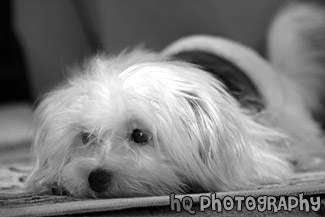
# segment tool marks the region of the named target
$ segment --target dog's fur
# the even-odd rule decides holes
[[[320,126],[311,115],[321,106],[314,95],[323,91],[320,86],[310,89],[309,76],[316,76],[318,79],[311,78],[312,82],[324,77],[322,65],[318,71],[307,76],[304,71],[298,72],[299,76],[289,70],[301,69],[298,65],[284,67],[277,60],[278,55],[285,55],[284,51],[277,54],[284,46],[278,46],[278,26],[283,20],[273,22],[270,35],[270,58],[279,74],[251,50],[228,40],[205,37],[195,37],[184,40],[199,44],[200,39],[216,42],[226,47],[223,57],[249,75],[252,71],[242,65],[254,64],[255,70],[264,70],[250,77],[256,88],[261,101],[265,100],[262,111],[257,112],[246,106],[232,94],[218,76],[214,77],[203,67],[180,60],[178,49],[182,50],[182,41],[160,53],[138,50],[113,57],[101,54],[89,60],[81,67],[74,69],[74,75],[63,85],[45,96],[35,112],[35,133],[34,146],[37,156],[36,166],[28,180],[28,189],[42,193],[55,191],[59,193],[65,192],[77,197],[126,197],[156,195],[166,195],[173,192],[178,193],[237,190],[280,181],[295,171],[323,167],[322,157],[324,156],[322,131]],[[314,62],[304,58],[310,66],[307,70],[314,69]],[[279,59],[290,59],[294,56],[283,56]],[[210,48],[201,48],[199,50],[209,51]],[[253,61],[246,64],[245,60]]]

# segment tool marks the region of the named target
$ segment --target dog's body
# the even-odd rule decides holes
[[[281,181],[295,171],[323,168],[324,146],[323,133],[319,123],[311,116],[315,110],[320,114],[319,105],[307,96],[320,91],[320,87],[308,92],[308,86],[301,80],[308,76],[293,79],[285,73],[281,73],[281,67],[276,62],[276,49],[270,49],[271,62],[275,61],[276,70],[250,49],[225,39],[203,36],[196,36],[177,41],[160,53],[138,50],[115,57],[107,57],[104,53],[88,60],[83,67],[75,69],[75,74],[67,83],[46,96],[37,109],[36,114],[36,130],[34,144],[37,155],[37,165],[28,180],[28,187],[38,192],[50,192],[54,189],[60,193],[64,191],[76,197],[125,197],[155,195],[166,195],[173,192],[178,193],[235,190],[249,188],[257,185]],[[272,26],[276,29],[279,21]]]

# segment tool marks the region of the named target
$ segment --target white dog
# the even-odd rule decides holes
[[[274,22],[270,35],[276,35],[269,40],[272,47],[270,57],[274,67],[265,61],[249,48],[225,39],[205,36],[195,36],[179,40],[160,53],[138,50],[115,57],[100,54],[86,62],[84,66],[74,70],[74,75],[63,85],[47,95],[38,107],[35,114],[35,124],[36,128],[34,146],[37,156],[36,166],[28,180],[28,188],[39,193],[66,193],[76,197],[87,197],[100,198],[145,196],[152,195],[167,195],[173,192],[178,193],[237,190],[280,181],[295,171],[318,168],[323,166],[322,156],[324,156],[322,130],[318,122],[313,119],[312,115],[320,105],[315,94],[321,91],[318,80],[324,78],[323,69],[309,75],[290,73],[291,66],[283,67],[288,73],[281,71],[281,66],[276,58],[280,55],[281,60],[290,59],[284,51],[277,55],[278,49],[289,51],[298,47],[277,46],[277,31],[284,18]],[[216,66],[206,66],[215,61],[220,64]],[[314,89],[309,89],[309,82],[316,85]],[[309,61],[307,66],[314,70],[314,65]],[[207,56],[208,62],[202,60]]]

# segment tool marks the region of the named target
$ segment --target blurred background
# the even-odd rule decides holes
[[[125,49],[141,44],[152,50],[159,51],[175,39],[192,34],[206,34],[223,36],[240,42],[255,49],[263,55],[265,37],[271,18],[283,0],[247,0],[243,1],[225,0],[140,0],[134,1],[118,0],[2,0],[0,9],[2,14],[0,34],[1,56],[0,60],[2,68],[0,75],[2,84],[0,90],[0,149],[2,144],[17,143],[17,141],[28,141],[31,135],[28,130],[31,120],[33,102],[60,82],[67,74],[67,67],[78,63],[100,50],[106,50],[110,53],[115,54]]]

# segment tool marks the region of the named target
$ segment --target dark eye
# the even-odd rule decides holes
[[[132,140],[136,143],[140,144],[147,143],[149,140],[149,138],[147,134],[141,130],[140,129],[136,129],[134,130],[133,131],[131,136],[131,140]]]
[[[82,142],[84,145],[88,144],[88,143],[93,141],[95,138],[95,136],[94,136],[89,133],[82,133],[81,138]]]

